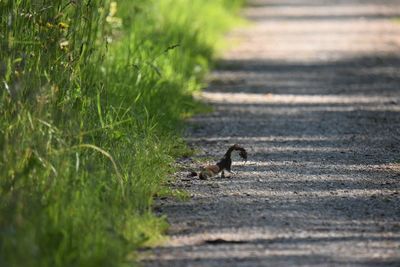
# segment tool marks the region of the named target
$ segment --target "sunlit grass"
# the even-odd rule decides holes
[[[182,119],[204,108],[192,99],[191,93],[201,88],[203,75],[208,71],[215,47],[222,33],[235,23],[233,12],[239,7],[240,1],[215,0],[211,1],[199,0],[122,0],[118,1],[100,0],[69,1],[65,0],[41,1],[25,0],[15,1],[0,1],[0,262],[0,266],[125,266],[135,259],[134,249],[159,243],[167,226],[165,219],[154,217],[151,208],[155,197],[167,194],[186,199],[185,193],[171,190],[165,184],[174,170],[174,158],[190,152],[179,135],[182,128]]]

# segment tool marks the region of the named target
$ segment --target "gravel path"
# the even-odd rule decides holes
[[[211,85],[200,97],[214,107],[214,112],[192,118],[187,139],[200,153],[195,159],[183,159],[183,166],[198,167],[197,158],[214,161],[220,158],[230,144],[239,143],[249,150],[249,162],[235,161],[234,170],[238,173],[229,178],[213,178],[206,181],[186,178],[185,172],[180,173],[175,186],[188,190],[192,197],[189,201],[163,200],[156,206],[159,213],[167,215],[171,225],[169,241],[163,246],[146,252],[145,266],[334,266],[400,266],[400,25],[393,18],[400,15],[400,0],[252,0],[244,13],[254,24],[229,34],[232,43],[238,43],[235,48],[224,54],[217,69],[210,77]]]

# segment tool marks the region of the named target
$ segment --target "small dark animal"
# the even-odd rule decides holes
[[[224,170],[226,170],[231,173],[232,173],[231,168],[232,162],[231,155],[233,151],[240,151],[239,153],[240,157],[246,161],[247,159],[247,151],[243,148],[236,144],[229,148],[223,157],[214,165],[209,165],[203,168],[199,175],[199,178],[203,180],[207,179],[216,175],[221,172],[221,177],[223,178],[225,177],[224,172]]]

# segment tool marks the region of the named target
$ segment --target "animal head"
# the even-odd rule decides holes
[[[206,176],[202,171],[199,175],[199,179],[204,180],[208,179],[207,178],[207,174]]]

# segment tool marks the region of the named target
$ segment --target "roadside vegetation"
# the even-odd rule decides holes
[[[0,2],[0,266],[132,266],[137,248],[158,243],[167,227],[165,219],[154,216],[151,209],[154,197],[180,194],[170,190],[167,185],[170,174],[174,172],[174,159],[190,152],[180,137],[183,119],[200,110],[201,106],[192,99],[191,94],[202,87],[202,79],[209,68],[215,47],[223,32],[235,23],[235,12],[241,5],[242,0],[85,0],[79,1],[57,0],[48,1],[20,0],[6,0]]]

